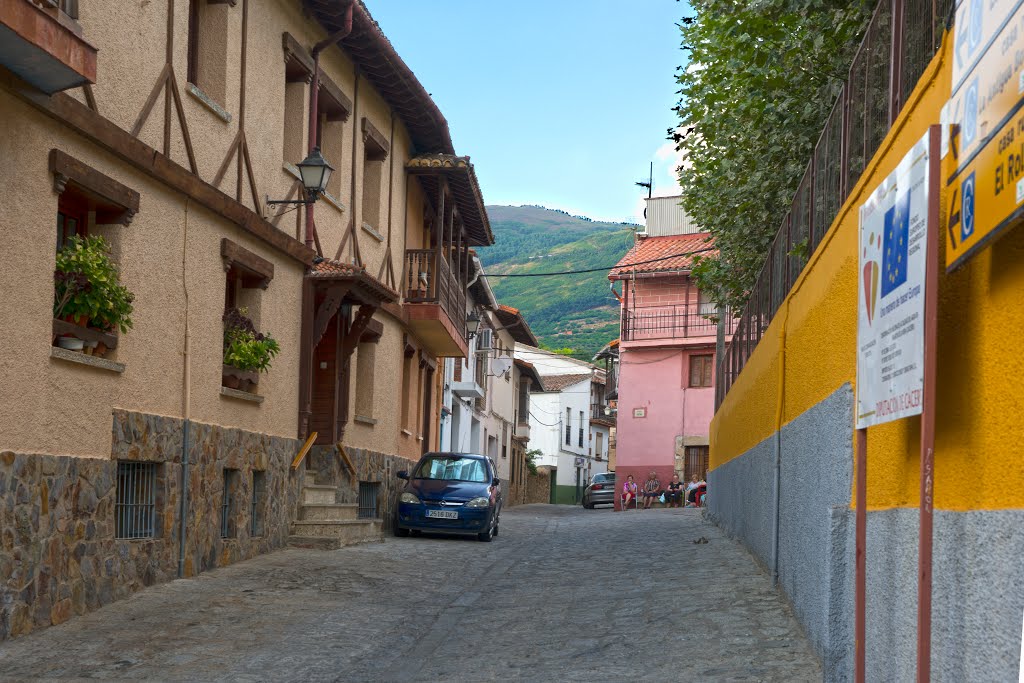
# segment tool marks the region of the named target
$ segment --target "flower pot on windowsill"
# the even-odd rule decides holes
[[[222,386],[247,392],[251,392],[258,386],[259,374],[254,371],[247,371],[228,365],[222,365]]]

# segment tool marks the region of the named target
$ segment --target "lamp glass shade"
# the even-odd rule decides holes
[[[330,176],[334,169],[322,156],[319,147],[315,147],[309,156],[297,165],[303,185],[308,193],[315,196],[320,194],[326,189]]]
[[[480,325],[481,321],[478,315],[473,311],[467,319],[466,323],[467,327],[467,331],[471,337],[478,332]]]

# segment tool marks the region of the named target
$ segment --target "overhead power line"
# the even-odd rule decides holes
[[[715,246],[683,253],[670,255],[653,259],[627,264],[620,266],[618,264],[607,266],[581,270],[543,273],[521,273],[517,274],[513,273],[499,274],[488,273],[484,276],[488,278],[501,277],[541,277],[580,274],[607,271],[617,268],[628,269],[634,266],[643,265],[677,258],[690,256],[701,253],[718,250]]]

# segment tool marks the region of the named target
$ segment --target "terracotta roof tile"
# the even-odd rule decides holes
[[[586,380],[593,378],[591,373],[584,374],[554,375],[543,375],[543,382],[545,391],[552,392],[560,391]]]
[[[693,234],[650,237],[641,239],[616,265],[609,274],[609,279],[626,278],[634,272],[634,263],[643,264],[635,266],[635,273],[646,273],[689,271],[694,263],[693,253],[713,246],[713,240],[708,233],[695,233]],[[703,252],[710,255],[713,251]]]
[[[399,294],[382,282],[368,273],[364,267],[331,259],[322,259],[311,266],[307,276],[317,280],[355,280],[356,291],[361,291],[372,300],[393,302],[398,300]]]

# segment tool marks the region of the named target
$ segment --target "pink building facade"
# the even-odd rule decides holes
[[[641,486],[651,471],[655,471],[664,486],[675,472],[685,480],[694,472],[704,479],[707,469],[709,427],[714,411],[714,374],[717,328],[714,305],[707,301],[691,279],[692,253],[710,247],[709,235],[693,231],[688,234],[641,237],[608,276],[620,293],[621,301],[616,473],[619,489],[630,473]]]

